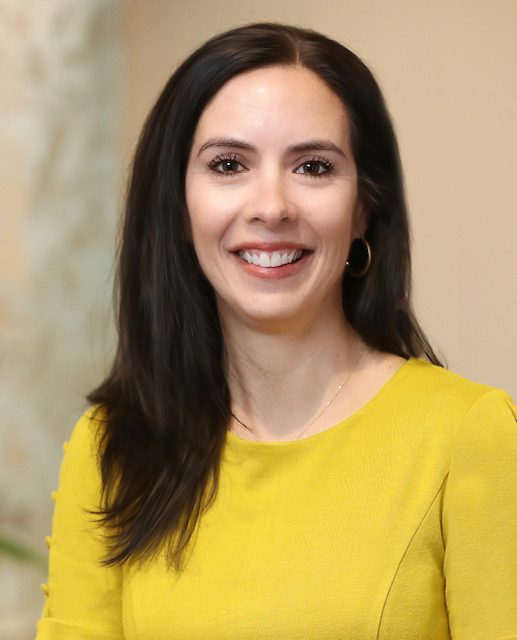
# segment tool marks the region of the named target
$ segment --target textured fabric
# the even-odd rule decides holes
[[[99,502],[99,483],[95,439],[96,423],[87,415],[78,423],[65,456],[55,510],[47,598],[37,640],[85,640],[101,638],[135,640],[369,640],[489,640],[517,638],[517,409],[504,392],[478,385],[414,358],[404,365],[369,403],[348,419],[319,434],[300,441],[284,443],[255,443],[228,434],[218,496],[201,520],[186,569],[180,575],[166,567],[163,556],[143,567],[102,568],[98,560],[103,554],[102,535],[87,512]]]

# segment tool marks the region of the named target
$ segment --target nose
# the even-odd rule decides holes
[[[264,176],[260,179],[256,181],[252,198],[248,205],[248,216],[250,221],[255,222],[261,222],[267,226],[272,227],[292,221],[296,218],[297,210],[294,202],[291,196],[287,179],[281,175],[276,174],[274,175]]]

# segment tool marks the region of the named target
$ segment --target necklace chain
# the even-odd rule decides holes
[[[337,397],[348,382],[356,370],[366,347],[363,345],[354,364],[348,372],[346,376],[330,399],[326,403],[322,409],[300,432],[295,439],[297,442],[302,436],[325,412]],[[231,415],[237,422],[248,430],[251,429],[232,412]]]

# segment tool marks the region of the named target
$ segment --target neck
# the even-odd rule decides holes
[[[228,378],[232,400],[232,409],[239,421],[233,426],[240,437],[267,441],[295,439],[318,415],[332,397],[356,363],[362,347],[361,340],[345,320],[344,315],[336,315],[331,321],[326,317],[314,318],[309,326],[293,328],[289,331],[265,331],[238,323],[225,322],[223,326],[228,357],[229,374]],[[314,423],[314,430],[325,428],[324,413]],[[307,429],[307,435],[314,433],[313,429]],[[333,414],[328,411],[329,420]]]

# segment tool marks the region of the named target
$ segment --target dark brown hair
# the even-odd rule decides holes
[[[212,288],[202,274],[188,236],[188,218],[185,201],[185,174],[195,128],[205,106],[227,81],[245,71],[272,65],[300,65],[316,73],[343,102],[350,120],[353,151],[358,172],[358,191],[368,216],[366,236],[371,245],[373,257],[370,271],[359,280],[344,274],[343,301],[347,319],[369,346],[406,357],[424,355],[432,362],[440,364],[413,315],[410,304],[410,238],[397,143],[383,97],[371,73],[357,56],[337,42],[315,32],[277,24],[256,24],[225,32],[202,45],[172,75],[147,119],[135,155],[128,191],[118,273],[118,350],[107,378],[89,396],[90,401],[102,407],[101,469],[104,493],[100,515],[111,534],[107,563],[121,563],[134,558],[148,558],[166,543],[171,563],[177,568],[198,520],[217,488],[218,469],[230,416],[230,398],[226,376],[224,342]]]

